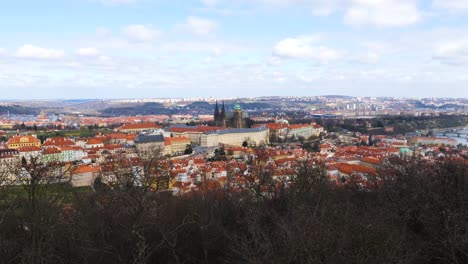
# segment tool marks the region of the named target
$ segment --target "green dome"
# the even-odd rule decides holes
[[[402,155],[407,155],[411,153],[411,150],[410,149],[405,147],[406,148],[402,148],[399,150],[399,154]]]
[[[240,102],[238,100],[234,106],[234,110],[241,110]]]

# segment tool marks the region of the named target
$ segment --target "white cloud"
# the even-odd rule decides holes
[[[190,16],[187,19],[186,23],[182,25],[182,28],[187,30],[194,34],[199,35],[206,35],[213,32],[214,31],[219,27],[218,23],[212,20],[207,19],[198,17]]]
[[[468,64],[468,39],[462,39],[462,40],[446,42],[439,44],[434,51],[433,58],[443,63],[450,64]]]
[[[422,13],[418,8],[414,0],[353,0],[349,8],[345,13],[344,19],[346,23],[353,25],[371,25],[381,27],[403,26],[413,24],[419,22],[422,17]]]
[[[273,51],[273,56],[282,58],[299,59],[313,59],[317,60],[321,62],[326,62],[338,59],[341,57],[340,52],[334,49],[327,47],[319,45],[314,45],[320,38],[316,36],[301,36],[296,38],[287,38],[279,42],[274,46]]]
[[[468,0],[434,0],[433,2],[433,6],[434,8],[443,9],[447,10],[451,12],[463,12],[468,11]]]
[[[76,50],[76,54],[83,57],[96,57],[100,55],[100,53],[98,49],[94,48],[80,48]]]
[[[1,48],[0,49],[0,56],[3,56],[7,54],[5,53],[7,53],[5,49]]]
[[[162,35],[162,32],[158,30],[152,28],[148,26],[140,25],[131,25],[124,28],[123,27],[123,32],[124,34],[129,40],[137,42],[150,42],[156,39]]]
[[[61,58],[65,56],[65,52],[63,50],[51,49],[43,48],[35,46],[28,44],[27,44],[17,49],[16,56],[20,58],[31,59],[57,59]]]

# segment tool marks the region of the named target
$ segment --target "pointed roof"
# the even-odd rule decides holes
[[[219,108],[217,100],[216,101],[215,105],[214,120],[217,121],[220,115]]]
[[[224,99],[222,102],[221,117],[224,118],[226,117],[226,113],[225,108]]]

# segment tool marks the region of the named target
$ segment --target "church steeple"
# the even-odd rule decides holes
[[[226,127],[226,113],[225,109],[224,100],[222,102],[222,107],[220,115],[220,122],[222,127]]]
[[[219,108],[217,100],[216,99],[215,110],[214,115],[214,119],[215,123],[218,123],[220,119],[220,115]]]
[[[222,106],[221,113],[220,115],[221,119],[225,119],[226,117],[226,113],[225,109],[224,100],[222,102]]]

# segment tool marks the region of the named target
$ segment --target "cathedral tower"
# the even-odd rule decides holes
[[[218,103],[216,100],[214,115],[214,121],[216,125],[219,123],[220,119],[220,114],[218,104]]]

